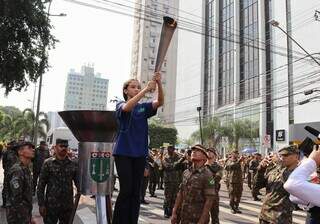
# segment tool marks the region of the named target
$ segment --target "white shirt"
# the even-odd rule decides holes
[[[314,205],[320,207],[320,185],[313,183],[309,183],[308,178],[315,172],[317,168],[316,162],[312,159],[308,158],[303,161],[290,175],[288,179],[284,185],[284,188],[291,194],[290,199],[292,202],[301,204],[306,205],[311,208],[313,204]]]

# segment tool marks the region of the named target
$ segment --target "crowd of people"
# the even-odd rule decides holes
[[[290,146],[283,148],[276,153],[272,153],[264,157],[258,153],[251,155],[240,155],[236,149],[232,151],[224,158],[220,158],[215,148],[206,148],[199,144],[187,149],[178,151],[171,145],[157,149],[150,149],[142,180],[140,192],[140,204],[149,204],[145,199],[147,190],[151,197],[157,197],[157,191],[164,190],[164,198],[163,205],[164,217],[170,219],[172,224],[203,223],[210,223],[215,224],[219,223],[219,192],[221,184],[225,184],[229,193],[229,199],[230,211],[234,214],[242,213],[239,207],[245,181],[251,190],[253,200],[260,201],[262,195],[259,191],[265,187],[265,193],[259,217],[260,223],[292,223],[292,212],[299,208],[297,204],[307,205],[294,198],[288,191],[294,191],[295,184],[287,180],[292,172],[298,167],[300,155],[297,146]],[[2,192],[3,203],[2,207],[7,207],[7,223],[33,223],[31,214],[32,210],[32,196],[37,195],[40,213],[43,217],[44,223],[68,223],[73,207],[74,186],[79,187],[77,163],[69,153],[67,140],[57,139],[53,155],[49,151],[45,142],[41,142],[36,150],[32,143],[21,141],[8,143],[6,149],[2,151],[2,161],[4,172],[4,188]],[[309,205],[308,209],[312,212],[316,207]],[[307,222],[311,224],[319,222]]]
[[[72,152],[68,148],[68,140],[61,139],[57,139],[54,145],[52,155],[45,142],[41,141],[39,147],[36,148],[31,142],[21,140],[17,141],[11,141],[6,145],[6,149],[2,151],[2,162],[4,173],[2,196],[3,202],[2,207],[6,209],[7,224],[32,224],[36,222],[32,217],[33,199],[36,194],[39,207],[39,212],[45,224],[68,223],[71,215],[74,203],[74,186],[79,193],[79,184],[78,165],[77,160],[73,160]]]

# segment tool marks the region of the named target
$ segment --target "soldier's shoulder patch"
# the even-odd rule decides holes
[[[215,181],[213,177],[210,177],[208,180],[208,185],[213,186],[215,183]]]
[[[19,181],[17,179],[13,179],[11,182],[11,184],[14,189],[18,189],[20,186]]]

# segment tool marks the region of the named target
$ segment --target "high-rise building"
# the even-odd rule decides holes
[[[311,103],[301,106],[298,101],[305,98],[302,91],[319,86],[319,73],[315,67],[316,63],[309,58],[284,32],[296,39],[316,56],[315,40],[320,36],[319,30],[320,24],[313,16],[317,9],[317,5],[311,0],[302,1],[280,0],[206,0],[203,9],[205,20],[205,35],[204,40],[202,85],[201,89],[202,95],[203,118],[218,116],[225,122],[229,120],[246,119],[259,122],[259,143],[263,153],[267,147],[277,149],[296,140],[302,140],[304,130],[297,124],[320,121],[313,108],[311,110]],[[277,27],[272,25],[271,20],[276,20],[283,31]],[[320,106],[315,101],[312,106]]]
[[[131,77],[138,79],[143,86],[150,80],[154,72],[155,64],[162,25],[162,17],[166,15],[177,19],[178,12],[179,0],[136,0],[135,8],[136,6],[136,17],[134,21],[134,31],[131,68]],[[174,122],[176,88],[177,58],[177,32],[173,35],[161,72],[162,74],[162,80],[165,96],[165,104],[158,112],[158,116],[165,122]]]
[[[81,73],[76,73],[73,69],[69,72],[65,91],[64,110],[106,110],[107,106],[108,88],[109,80],[101,78],[101,74],[97,73],[95,75],[93,66],[82,66]]]

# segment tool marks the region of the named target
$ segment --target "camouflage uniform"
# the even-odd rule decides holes
[[[252,160],[253,159],[248,158],[246,161],[246,164],[248,168],[247,176],[247,180],[248,186],[251,190],[252,188],[253,176],[250,170],[250,164]]]
[[[3,188],[2,192],[3,204],[5,206],[7,201],[8,189],[8,173],[10,169],[14,164],[18,162],[18,158],[17,153],[14,149],[8,148],[7,149],[3,154],[3,158],[2,162],[4,173]]]
[[[205,166],[198,169],[195,169],[192,167],[184,171],[183,176],[182,182],[180,186],[180,192],[182,196],[182,202],[180,210],[180,219],[178,223],[185,224],[194,224],[198,223],[203,211],[204,205],[207,199],[212,199],[216,195],[215,184],[211,171]],[[205,223],[209,223],[209,219],[208,221]]]
[[[252,178],[252,197],[255,199],[257,199],[258,193],[259,195],[259,190],[257,189],[255,185],[256,185],[256,180],[255,175],[256,177],[257,169],[258,167],[260,162],[258,160],[254,159],[250,161],[249,166],[249,170],[251,174]]]
[[[230,159],[226,159],[224,166],[224,170],[225,180],[226,187],[229,192],[229,183],[230,171],[226,169],[226,165],[228,164],[229,160]]]
[[[214,179],[214,183],[216,194],[214,197],[213,205],[211,211],[210,210],[211,219],[211,223],[214,224],[219,224],[219,191],[221,186],[220,182],[222,178],[223,174],[223,169],[218,163],[214,162],[213,164],[209,165],[207,165],[208,168],[212,173]]]
[[[266,168],[262,168],[258,170],[256,182],[256,188],[259,189],[266,187],[266,195],[262,206],[261,211],[259,218],[261,223],[265,223],[280,224],[284,223],[288,224],[292,224],[292,212],[295,206],[289,199],[289,193],[284,190],[283,186],[292,171],[279,165],[273,165]]]
[[[7,175],[8,181],[8,185],[7,216],[7,220],[8,224],[29,224],[31,220],[32,214],[32,179],[30,169],[22,164],[17,162],[10,169]]]
[[[38,147],[35,151],[35,155],[33,161],[33,191],[35,194],[38,179],[42,166],[45,160],[49,158],[50,156],[49,151],[46,149],[45,148],[43,149],[40,147]]]
[[[180,175],[179,171],[174,168],[175,163],[180,159],[178,155],[175,153],[171,156],[167,155],[163,160],[162,166],[163,165],[164,176],[163,181],[164,179],[164,197],[165,195],[164,204],[164,209],[165,215],[171,216],[173,207],[174,207],[176,196],[178,192],[179,188],[180,181]]]
[[[156,162],[152,157],[150,157],[149,164],[149,170],[150,174],[149,179],[149,192],[151,196],[155,196],[155,191],[159,181],[159,164],[161,164]]]
[[[227,170],[228,174],[229,189],[230,206],[232,210],[238,210],[239,204],[241,199],[243,188],[243,184],[242,173],[241,164],[240,160],[234,160],[230,159],[226,164],[225,169]]]
[[[73,198],[74,194],[73,189],[73,180],[79,190],[79,180],[77,164],[68,158],[63,160],[59,160],[54,157],[51,157],[44,162],[40,175],[37,191],[38,202],[39,206],[45,206],[46,208],[47,214],[44,218],[44,224],[56,224],[58,221],[63,224],[68,223],[73,207]]]

